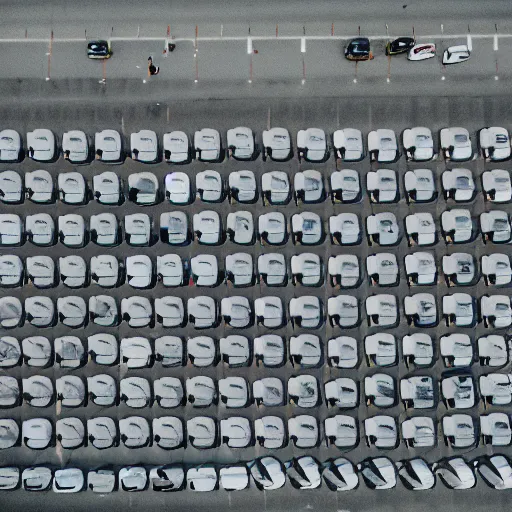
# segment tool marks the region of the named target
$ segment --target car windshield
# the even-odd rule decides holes
[[[468,138],[466,135],[467,134],[456,134],[454,137],[455,142],[458,144],[463,144],[467,142]]]

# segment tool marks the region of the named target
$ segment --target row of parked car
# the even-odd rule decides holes
[[[293,328],[318,329],[327,319],[332,327],[354,328],[361,324],[360,299],[351,295],[338,295],[328,298],[326,309],[319,297],[313,296],[302,296],[290,299],[288,309],[283,305],[283,301],[278,296],[266,296],[255,299],[253,305],[246,296],[225,296],[220,302],[209,296],[190,297],[186,303],[181,297],[169,296],[153,299],[140,296],[133,296],[122,298],[120,308],[115,297],[108,295],[94,295],[87,300],[78,296],[59,297],[56,303],[48,296],[31,296],[26,298],[23,306],[19,298],[12,296],[0,297],[0,326],[7,329],[17,328],[26,322],[38,328],[53,327],[58,322],[70,328],[81,328],[89,322],[103,327],[113,327],[124,321],[131,327],[153,327],[156,321],[164,327],[173,328],[182,327],[189,323],[197,329],[215,328],[223,321],[226,326],[241,329],[256,325],[271,329],[278,329],[285,326],[289,320]],[[483,295],[478,303],[475,297],[466,293],[455,293],[443,296],[441,313],[447,327],[474,327],[477,322],[483,322],[485,327],[497,329],[507,328],[512,325],[511,297],[507,295]],[[367,325],[391,329],[400,323],[400,309],[397,297],[391,294],[376,294],[367,297],[364,301]],[[439,321],[435,295],[428,293],[419,293],[404,297],[403,310],[408,324],[423,328],[436,326]]]
[[[398,342],[392,333],[378,333],[366,336],[363,343],[350,336],[331,337],[325,345],[316,334],[305,333],[290,337],[288,344],[283,337],[275,334],[265,334],[251,339],[239,334],[231,334],[216,340],[210,336],[189,337],[186,341],[175,335],[160,336],[153,341],[141,336],[124,338],[120,341],[111,333],[99,333],[88,336],[86,345],[79,337],[68,335],[55,338],[52,342],[45,336],[29,336],[20,340],[11,336],[0,336],[0,368],[7,369],[24,363],[31,367],[47,368],[55,361],[61,368],[72,369],[82,367],[89,359],[97,364],[111,366],[121,363],[130,368],[152,367],[156,362],[167,368],[184,366],[189,362],[196,367],[215,366],[221,361],[230,368],[250,366],[253,358],[257,366],[276,368],[285,365],[288,357],[291,364],[300,368],[320,367],[326,360],[330,367],[344,369],[357,367],[360,362],[358,345],[364,345],[364,357],[368,366],[388,367],[398,365]],[[438,351],[446,368],[470,367],[477,360],[481,366],[504,367],[509,361],[510,342],[508,337],[495,334],[479,337],[475,344],[468,334],[456,333],[442,335],[436,344],[429,334],[416,332],[403,337],[401,341],[401,352],[406,368],[428,368],[437,361]]]
[[[49,256],[43,255],[26,257],[25,262],[15,254],[0,255],[0,287],[7,288],[19,287],[28,284],[40,289],[55,287],[60,283],[69,288],[81,288],[96,284],[104,288],[118,287],[125,283],[136,289],[149,289],[155,287],[158,280],[166,287],[179,287],[193,284],[200,287],[217,287],[223,282],[232,284],[236,287],[254,286],[256,282],[272,287],[286,286],[290,278],[293,285],[321,286],[327,278],[331,286],[345,289],[358,287],[363,281],[364,270],[358,257],[350,254],[340,254],[329,257],[326,266],[319,255],[307,252],[291,256],[289,266],[284,255],[278,252],[259,254],[255,272],[252,254],[246,253],[226,254],[224,268],[220,267],[218,259],[215,255],[199,254],[189,259],[183,259],[177,254],[170,253],[156,257],[156,265],[152,258],[142,254],[130,256],[121,261],[113,255],[103,254],[91,257],[88,265],[83,257],[76,255],[64,256],[55,261]],[[441,269],[447,286],[469,286],[477,284],[482,276],[486,286],[503,286],[511,283],[512,271],[509,255],[504,253],[493,253],[480,257],[480,270],[474,257],[468,253],[458,252],[442,256]],[[365,261],[367,281],[372,286],[396,286],[399,282],[399,264],[395,254],[384,252],[367,256]],[[409,286],[435,284],[438,280],[438,271],[434,253],[418,251],[404,256],[405,272]]]
[[[216,381],[210,377],[202,376],[187,378],[184,386],[178,377],[163,377],[154,381],[152,387],[148,379],[140,377],[126,377],[120,380],[119,392],[115,378],[106,374],[98,374],[84,379],[75,375],[65,375],[55,380],[55,386],[50,378],[42,375],[35,375],[23,379],[21,385],[15,377],[7,375],[0,376],[0,407],[16,407],[23,401],[34,407],[47,407],[58,401],[64,407],[85,407],[88,401],[94,404],[107,407],[123,403],[132,408],[150,407],[154,402],[167,409],[188,404],[201,408],[221,404],[228,408],[244,408],[254,404],[267,407],[283,406],[289,403],[301,408],[316,408],[322,403],[321,386],[313,375],[305,374],[289,377],[286,389],[278,377],[268,377],[254,381],[252,386],[242,377],[229,376]],[[392,376],[384,373],[376,373],[364,378],[364,390],[358,391],[361,386],[353,378],[341,377],[324,383],[324,401],[328,407],[346,409],[358,407],[361,394],[368,406],[387,408],[397,405],[399,388],[400,399],[407,409],[433,409],[437,407],[439,390],[443,404],[449,409],[466,409],[474,407],[477,401],[476,386],[470,372],[462,371],[444,375],[438,387],[432,377],[423,375],[401,378],[398,386]],[[512,403],[512,374],[491,373],[479,377],[480,396],[485,406],[494,405],[502,406]],[[139,368],[147,364],[149,358],[143,348],[143,338],[129,338],[124,345],[124,357],[129,367]],[[370,358],[378,357],[370,346]]]
[[[201,171],[195,175],[195,189],[192,184],[189,174],[179,171],[168,173],[164,180],[164,193],[160,191],[158,176],[150,172],[133,173],[128,176],[128,189],[126,193],[123,182],[116,173],[109,171],[94,176],[91,189],[82,174],[76,171],[58,174],[56,188],[48,171],[40,170],[25,173],[25,185],[18,172],[12,170],[0,171],[0,201],[7,204],[21,204],[25,197],[36,203],[53,203],[57,196],[62,202],[73,205],[84,204],[92,197],[104,205],[121,205],[127,198],[138,205],[155,205],[165,197],[171,204],[184,205],[192,203],[196,196],[204,202],[223,202],[227,196],[231,203],[253,203],[257,201],[259,194],[257,181],[253,172],[248,170],[232,171],[226,184],[218,171],[212,170]],[[293,195],[296,204],[302,203],[307,204],[324,202],[328,195],[322,173],[316,170],[296,171],[293,181]],[[441,179],[444,198],[460,202],[468,202],[473,200],[477,192],[476,183],[470,170],[463,168],[454,168],[443,172]],[[380,169],[366,173],[366,189],[373,203],[389,203],[399,201],[399,188],[397,172],[391,169]],[[414,169],[406,172],[403,178],[407,202],[430,202],[438,196],[433,171],[429,169]],[[362,196],[359,172],[350,169],[336,170],[330,174],[330,196],[333,203],[342,202],[348,203],[360,200]],[[278,205],[288,204],[292,196],[292,189],[288,174],[283,171],[271,171],[262,174],[260,187],[263,204]],[[481,176],[483,192],[486,200],[497,203],[511,202],[512,196],[510,173],[502,169],[486,170]]]
[[[285,245],[290,237],[295,245],[318,245],[324,243],[328,231],[331,244],[344,245],[359,245],[363,239],[363,229],[358,215],[354,213],[342,213],[330,216],[327,223],[316,213],[308,211],[293,214],[288,221],[281,211],[273,211],[259,215],[256,223],[251,212],[241,210],[227,214],[225,226],[218,212],[211,210],[204,210],[193,215],[191,231],[188,217],[184,211],[163,212],[160,217],[159,236],[155,233],[153,219],[148,214],[138,213],[125,215],[123,229],[116,215],[112,213],[102,213],[90,216],[88,224],[81,214],[69,214],[58,216],[57,227],[53,218],[49,213],[38,213],[26,216],[24,220],[18,214],[0,213],[0,246],[19,246],[28,241],[37,246],[52,246],[58,241],[69,248],[82,248],[90,241],[100,246],[109,247],[120,245],[124,239],[130,246],[151,246],[159,240],[172,245],[187,245],[193,240],[202,245],[221,245],[228,240],[238,245],[254,245],[258,239],[261,245]],[[483,243],[508,243],[512,237],[512,220],[505,210],[493,210],[481,213],[478,224],[468,209],[452,209],[442,212],[440,219],[440,231],[445,243],[468,243],[474,240],[480,230]],[[369,245],[376,244],[383,246],[395,245],[400,242],[402,232],[394,212],[382,212],[366,216],[366,236]],[[404,221],[405,232],[409,245],[430,246],[437,243],[438,237],[435,219],[431,213],[420,212],[407,215]]]
[[[163,148],[155,131],[143,129],[130,135],[130,155],[133,160],[148,163],[163,160],[170,163],[188,163],[194,156],[197,160],[211,162],[222,161],[225,155],[240,160],[251,160],[257,157],[260,150],[264,161],[268,158],[278,161],[288,160],[293,154],[292,139],[287,128],[276,127],[263,131],[260,149],[255,142],[255,135],[250,127],[237,127],[227,131],[227,152],[223,147],[220,133],[216,129],[205,128],[194,133],[193,145],[184,131],[175,131],[163,134]],[[95,133],[93,150],[90,141],[84,131],[74,130],[64,133],[59,147],[57,138],[51,130],[39,128],[26,134],[26,154],[34,160],[42,162],[55,161],[61,154],[73,164],[87,163],[93,158],[110,163],[121,162],[124,157],[124,149],[119,131],[108,129]],[[297,132],[296,144],[299,161],[323,162],[329,158],[331,147],[338,160],[357,161],[365,157],[362,131],[352,128],[339,129],[332,134],[332,143],[322,128],[309,128]],[[440,130],[440,151],[447,160],[464,161],[472,159],[474,155],[469,131],[462,127],[451,127]],[[511,155],[511,146],[509,134],[505,128],[493,126],[481,129],[478,134],[479,150],[485,159],[493,161],[507,160]],[[424,126],[404,130],[402,137],[406,157],[413,161],[429,161],[437,155],[432,131]],[[400,150],[395,132],[390,129],[378,129],[368,133],[367,150],[372,160],[388,163],[396,161],[400,156]],[[11,129],[5,129],[0,132],[0,161],[20,161],[24,156],[23,142],[19,133]]]
[[[249,488],[251,480],[257,489],[266,491],[279,489],[285,485],[287,476],[291,485],[297,489],[313,489],[321,487],[323,481],[331,491],[346,491],[356,489],[359,485],[359,474],[368,488],[375,490],[391,489],[397,485],[397,475],[404,487],[410,490],[431,490],[436,484],[436,475],[448,489],[463,490],[473,488],[477,484],[476,473],[490,487],[499,490],[512,488],[512,464],[506,456],[498,454],[480,457],[469,463],[462,457],[447,458],[431,464],[418,457],[393,463],[388,457],[373,457],[364,460],[356,466],[346,458],[330,459],[322,463],[310,456],[300,456],[284,463],[272,456],[266,456],[244,463],[226,465],[204,464],[187,468],[181,463],[148,467],[141,465],[122,467],[118,471],[110,466],[84,471],[75,467],[57,469],[43,465],[21,469],[14,466],[0,468],[0,490],[13,490],[21,486],[28,491],[45,491],[51,488],[57,493],[76,493],[87,489],[97,493],[105,494],[121,489],[129,492],[150,490],[157,491],[180,491],[186,489],[202,492],[218,490],[237,491]]]

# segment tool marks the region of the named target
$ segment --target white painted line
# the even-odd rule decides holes
[[[306,51],[306,39],[305,37],[301,37],[301,53],[305,53]]]
[[[494,51],[498,51],[498,36],[499,35],[495,34],[493,40],[493,49]]]
[[[469,51],[471,52],[473,48],[472,47],[472,36],[469,34],[467,34],[467,46]]]
[[[356,35],[349,35],[321,36],[279,36],[279,40],[290,41],[297,41],[303,39],[313,41],[326,41],[331,40],[344,41],[359,37]],[[225,37],[212,36],[208,37],[198,37],[197,39],[193,37],[176,37],[173,41],[180,42],[212,42],[227,41],[229,42],[246,41],[247,37],[239,36]],[[166,37],[112,37],[110,41],[125,42],[165,42]],[[417,36],[418,40],[434,40],[447,39],[452,40],[465,38],[469,35],[465,33],[463,34],[428,34]],[[0,44],[19,43],[42,43],[47,44],[49,40],[48,38],[0,38]],[[83,38],[61,38],[55,37],[53,43],[83,43],[87,40]],[[275,36],[256,36],[252,35],[250,39],[258,41],[276,41]],[[493,39],[497,34],[471,34],[472,39]],[[387,35],[371,35],[367,37],[373,41],[387,41]],[[498,37],[508,39],[512,38],[512,33],[500,33]]]
[[[247,54],[249,54],[249,55],[253,53],[253,47],[252,40],[249,36],[247,39]]]

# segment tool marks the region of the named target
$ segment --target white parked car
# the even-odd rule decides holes
[[[444,196],[446,200],[451,199],[455,200],[457,202],[468,202],[472,200],[476,192],[476,188],[472,173],[469,169],[461,168],[455,168],[444,171],[442,175],[442,184],[444,192]]]
[[[6,296],[0,298],[0,326],[4,328],[13,328],[18,326],[22,320],[23,314],[23,308],[21,303],[19,299],[15,297],[4,297]]]
[[[175,254],[167,254],[157,257],[157,266],[156,271],[158,279],[161,280],[162,284],[167,287],[174,287],[181,286],[184,281],[184,273],[183,262],[179,255]]]
[[[234,465],[225,466],[219,469],[219,479],[221,487],[226,491],[238,491],[246,489],[249,485],[249,470],[245,464],[232,464]]]
[[[31,282],[36,288],[46,288],[55,286],[56,282],[55,264],[52,258],[48,256],[35,256],[26,258],[26,279]]]
[[[398,308],[396,296],[388,294],[380,294],[367,297],[366,302],[366,313],[369,326],[376,325],[383,327],[393,327],[398,321]]]
[[[441,382],[441,389],[442,397],[447,408],[465,409],[473,407],[475,403],[475,393],[473,379],[470,375],[461,374],[443,378]]]
[[[291,256],[292,281],[294,285],[299,283],[305,286],[316,286],[322,283],[322,267],[320,257],[312,253],[301,253],[303,254]]]
[[[190,203],[192,199],[190,180],[189,176],[185,173],[176,171],[166,175],[165,180],[165,193],[166,197],[171,203],[184,205]]]
[[[182,366],[184,362],[184,342],[179,336],[161,336],[155,340],[155,360],[161,363],[163,367],[169,367]]]
[[[113,163],[118,162],[122,159],[122,145],[120,133],[114,130],[107,129],[100,132],[96,132],[95,137],[95,143],[96,159],[105,162]]]
[[[445,128],[440,131],[440,142],[443,153],[446,160],[459,161],[466,161],[472,159],[473,153],[470,135],[467,129],[460,127],[451,127],[449,128]]]
[[[251,160],[254,155],[255,146],[253,133],[251,129],[247,127],[236,127],[227,131],[227,139],[228,157],[232,157],[238,160]]]
[[[364,343],[366,359],[368,366],[381,366],[381,367],[397,365],[397,349],[395,337],[389,333],[378,333],[365,337]]]
[[[357,298],[355,296],[347,295],[337,295],[328,299],[327,310],[328,315],[331,326],[339,326],[341,329],[354,327],[359,323],[359,306]]]
[[[90,224],[89,228],[91,241],[97,245],[110,247],[116,245],[121,242],[121,236],[117,217],[112,213],[100,213],[100,214],[90,216]]]
[[[131,155],[132,159],[138,161],[146,163],[152,163],[156,161],[158,157],[158,139],[156,133],[151,130],[141,130],[138,132],[132,133],[130,138],[131,148]]]
[[[190,148],[188,136],[184,131],[173,131],[169,133],[165,133],[163,137],[163,154],[165,162],[174,163],[186,163],[190,161]]]
[[[358,486],[359,482],[358,477],[353,464],[348,460],[342,457],[332,460],[330,460],[325,464],[322,472],[322,476],[328,488],[334,491],[346,491],[354,489]]]
[[[121,300],[121,313],[123,320],[127,322],[130,327],[145,327],[149,325],[153,322],[153,309],[150,300],[145,297],[132,296]]]
[[[468,285],[472,283],[475,278],[476,270],[476,266],[472,255],[468,253],[461,253],[457,252],[449,255],[443,256],[442,265],[443,272],[448,286],[452,286],[452,284],[459,286]]]
[[[0,339],[0,368],[7,368],[12,367],[18,365],[22,356],[22,353],[19,341],[15,338],[10,336],[2,336]]]
[[[445,295],[443,298],[443,314],[445,318],[447,327],[453,324],[458,327],[470,327],[474,324],[475,318],[475,308],[474,299],[471,295],[464,293],[455,293],[451,295]]]
[[[219,380],[218,382],[219,396],[220,402],[228,408],[242,408],[247,406],[249,397],[249,392],[246,380],[242,377],[237,377],[231,376]]]
[[[147,214],[135,213],[136,214],[126,215],[124,219],[124,223],[125,239],[128,244],[134,246],[149,246],[152,241],[152,222],[150,218]]]
[[[249,364],[250,358],[250,347],[248,338],[241,335],[229,335],[219,340],[219,349],[221,360],[231,368],[246,366]]]
[[[30,296],[25,299],[24,310],[25,308],[25,317],[27,321],[34,326],[42,328],[53,326],[55,319],[55,310],[53,302],[51,298],[46,296]]]
[[[67,417],[56,421],[56,439],[64,449],[74,449],[82,446],[85,438],[85,428],[82,420],[76,417]]]
[[[290,135],[287,129],[275,127],[268,130],[264,130],[262,134],[263,143],[262,156],[264,162],[267,158],[267,157],[277,161],[283,161],[289,159],[292,153],[292,148]]]
[[[49,162],[55,159],[57,146],[56,139],[52,131],[47,129],[36,129],[31,132],[27,132],[27,153],[30,158],[36,161]]]
[[[494,243],[506,243],[510,241],[512,234],[512,227],[507,211],[493,210],[489,212],[483,212],[480,216],[480,226],[484,243],[491,241]]]
[[[458,332],[449,335],[445,335],[440,338],[440,353],[446,367],[466,367],[472,364],[474,355],[473,346],[470,337],[466,334]]]
[[[361,230],[359,218],[355,213],[344,212],[334,216],[329,216],[329,230],[331,239],[331,243],[341,245],[350,245],[359,244],[361,241]]]
[[[336,158],[345,161],[358,161],[364,158],[363,138],[360,130],[352,128],[346,128],[335,131],[333,135],[333,145],[336,152]]]
[[[484,403],[484,407],[491,405],[508,405],[512,400],[512,374],[500,374],[494,373],[492,374],[484,375],[480,376],[479,382],[480,394]]]
[[[435,407],[435,399],[433,379],[429,376],[415,376],[400,380],[400,395],[405,408],[410,408],[418,409],[431,408]]]
[[[303,159],[312,162],[320,162],[325,160],[328,154],[326,135],[323,129],[315,128],[309,128],[306,130],[299,130],[297,134],[297,149],[299,162]]]
[[[217,351],[215,342],[212,337],[204,336],[197,336],[197,337],[188,338],[187,345],[188,358],[195,367],[207,367],[216,363]]]
[[[261,243],[272,245],[280,245],[286,242],[287,236],[287,228],[285,216],[282,212],[274,211],[259,216],[258,221],[258,235]]]
[[[193,228],[195,236],[200,244],[214,245],[222,242],[222,230],[221,221],[218,213],[214,211],[205,211],[198,213],[193,216]]]
[[[107,365],[113,364],[117,361],[119,350],[117,340],[114,335],[105,333],[100,333],[88,337],[87,343],[88,345],[88,353],[90,354],[91,358],[96,364]]]
[[[331,172],[330,185],[331,183],[331,198],[333,203],[346,202],[355,202],[359,200],[361,195],[361,189],[359,175],[357,171],[349,169],[344,169],[342,170]]]
[[[407,447],[411,448],[432,447],[435,445],[437,437],[433,419],[429,417],[415,416],[410,418],[409,418],[402,422],[402,437]]]
[[[480,364],[483,366],[498,367],[503,366],[507,363],[509,358],[508,349],[508,343],[502,335],[497,335],[494,334],[478,338],[478,353]]]
[[[290,377],[288,381],[288,395],[290,403],[291,403],[298,407],[305,408],[312,408],[317,406],[320,398],[317,379],[314,376],[305,374],[301,374],[301,375]]]
[[[473,224],[470,211],[466,209],[452,209],[443,212],[441,216],[441,227],[446,243],[460,243],[469,242],[473,236]]]
[[[270,490],[278,489],[284,486],[286,479],[286,477],[283,464],[276,458],[269,456],[265,456],[251,461],[248,465],[255,484],[258,489],[267,491]]]
[[[92,256],[90,263],[90,270],[91,280],[102,287],[108,288],[117,286],[119,283],[120,272],[119,274],[119,263],[116,257],[112,255],[104,255]]]
[[[311,456],[301,456],[288,461],[285,466],[288,477],[292,486],[297,489],[313,489],[318,488],[321,484],[320,464]]]
[[[404,310],[408,325],[414,324],[417,327],[427,327],[437,325],[437,309],[434,295],[426,293],[418,293],[411,296],[406,296],[404,299]]]
[[[229,240],[235,243],[245,245],[250,245],[254,244],[254,223],[252,213],[248,211],[236,210],[238,211],[229,213],[227,217],[226,229],[226,233]]]
[[[130,416],[119,420],[120,439],[127,448],[142,448],[148,446],[151,440],[149,423],[146,419],[140,416]]]
[[[275,377],[267,377],[253,382],[253,398],[257,407],[265,406],[266,407],[283,406],[285,394],[283,384],[281,380]]]
[[[320,216],[314,212],[303,212],[294,214],[291,219],[292,237],[294,244],[309,245],[315,245],[321,242],[323,237],[323,222]]]
[[[258,271],[259,279],[263,281],[268,286],[281,286],[287,284],[287,272],[285,256],[281,253],[266,253],[260,255],[258,258]]]
[[[263,205],[266,206],[268,202],[271,205],[280,205],[289,203],[291,190],[290,183],[287,173],[283,171],[271,171],[263,174],[261,178],[261,188]]]
[[[81,339],[76,336],[63,336],[54,339],[55,361],[62,368],[79,368],[84,363],[85,355],[85,350]]]
[[[406,154],[408,160],[417,161],[425,161],[432,160],[434,156],[434,144],[431,129],[424,127],[415,127],[415,128],[403,130],[403,143]]]
[[[319,429],[317,420],[315,417],[307,415],[299,415],[288,419],[288,428],[289,438],[297,448],[307,449],[317,446],[319,438]]]
[[[383,408],[392,407],[396,401],[396,392],[394,379],[389,375],[382,373],[377,373],[364,379],[364,386],[365,398],[367,406],[373,405],[376,407]]]
[[[74,493],[82,491],[84,487],[85,481],[84,475],[82,470],[78,468],[68,468],[62,469],[57,469],[54,474],[52,491],[56,493]]]
[[[115,472],[113,470],[104,468],[106,469],[91,470],[88,472],[87,481],[87,488],[91,490],[92,492],[102,494],[107,494],[113,492],[116,487],[116,482],[117,480]]]
[[[88,273],[87,272],[87,266],[83,258],[77,255],[72,255],[59,258],[59,269],[61,282],[66,286],[72,288],[78,288],[84,286],[86,282]]]
[[[279,449],[286,445],[287,440],[284,423],[280,417],[274,416],[265,416],[254,421],[255,436],[256,442],[261,446],[267,449]]]
[[[47,491],[50,487],[52,483],[53,473],[49,467],[41,466],[37,466],[33,467],[28,467],[23,470],[21,479],[24,490],[31,491]]]
[[[152,260],[146,255],[135,255],[126,257],[126,277],[127,283],[134,288],[144,289],[150,287],[152,283],[153,277]]]
[[[402,482],[407,489],[412,490],[427,490],[433,488],[435,484],[435,477],[428,463],[421,458],[417,457],[409,460],[401,461],[396,463],[397,470]]]
[[[33,418],[28,420],[24,420],[22,424],[21,435],[24,445],[32,449],[44,449],[48,447],[52,441],[53,437],[53,429],[52,424],[48,419],[42,418]],[[16,435],[16,441],[18,438],[20,433],[17,424],[8,426],[5,422],[2,426],[2,432],[8,429],[11,431],[11,435]]]
[[[375,457],[373,458],[368,458],[357,465],[357,469],[361,474],[367,486],[371,489],[381,490],[394,488],[396,485],[396,469],[392,461],[386,457]]]
[[[0,246],[12,246],[21,245],[23,238],[23,225],[20,215],[4,213],[0,215]]]
[[[396,202],[398,195],[398,185],[396,173],[394,170],[388,169],[379,169],[375,171],[369,171],[366,176],[367,180],[366,187],[372,203],[385,203]]]
[[[512,323],[512,312],[510,296],[504,295],[493,295],[491,296],[482,296],[480,303],[481,314],[486,327],[492,327],[496,329],[505,328],[509,327]]]
[[[127,369],[136,368],[144,368],[150,366],[153,356],[151,345],[148,339],[140,336],[134,336],[136,337],[122,338],[120,344],[120,364],[126,365]]]
[[[129,408],[139,408],[150,407],[151,403],[151,388],[148,380],[140,377],[128,377],[120,380],[120,401],[125,403]]]
[[[69,247],[78,248],[82,247],[86,244],[87,238],[86,240],[85,223],[84,219],[81,215],[73,214],[69,214],[67,215],[59,216],[58,221],[59,239],[62,244]]]
[[[442,63],[445,65],[460,63],[465,61],[470,58],[471,53],[467,45],[455,45],[457,46],[452,46],[446,49],[443,53]]]
[[[228,183],[228,194],[231,205],[234,201],[242,203],[251,203],[256,201],[257,197],[257,185],[255,176],[253,172],[248,170],[241,170],[239,171],[234,171],[229,174]]]
[[[66,375],[56,379],[56,400],[59,401],[62,407],[78,407],[83,405],[86,395],[85,386],[83,380],[79,377],[75,375]]]
[[[358,404],[358,390],[356,382],[352,379],[343,377],[325,383],[325,400],[328,407],[334,407],[346,409],[347,408],[355,408]]]
[[[16,378],[11,376],[6,375],[2,375],[0,378],[0,406],[3,408],[8,408],[13,407],[19,405],[21,394],[20,386]]]
[[[152,424],[153,441],[161,448],[167,450],[176,449],[182,447],[184,444],[184,432],[182,420],[176,417],[168,416],[158,418],[154,418]]]
[[[205,170],[196,174],[196,194],[198,198],[205,202],[222,202],[224,198],[224,186],[220,172],[213,170]]]
[[[20,160],[22,145],[21,136],[17,131],[9,129],[5,129],[0,131],[0,161],[5,162],[15,162]]]
[[[420,61],[429,59],[435,57],[436,53],[436,45],[433,43],[421,43],[415,45],[409,50],[408,55],[408,60],[413,61]]]
[[[404,185],[408,202],[428,202],[434,199],[436,195],[436,191],[435,182],[432,170],[428,169],[414,169],[406,172],[404,178]]]
[[[395,254],[391,253],[379,253],[377,254],[371,255],[366,258],[366,264],[368,276],[372,285],[391,286],[397,283],[399,278],[398,275],[398,263]]]
[[[219,132],[216,129],[205,128],[195,132],[194,139],[194,145],[196,158],[201,161],[220,161],[221,157],[221,141]]]
[[[448,446],[455,448],[466,448],[474,445],[477,440],[475,425],[471,416],[466,414],[454,414],[449,416],[443,416],[442,421],[442,425],[445,442]]]
[[[443,459],[433,464],[432,468],[434,472],[448,488],[457,490],[470,489],[476,485],[476,480],[474,472],[472,469],[462,457],[454,457],[452,458]]]
[[[487,484],[492,488],[498,490],[512,489],[512,466],[509,458],[502,455],[493,455],[491,456],[483,456],[474,461],[474,465],[480,475]]]
[[[436,229],[434,219],[431,213],[425,212],[419,212],[407,216],[405,220],[406,232],[409,246],[416,245],[422,246],[435,244],[436,240]]]
[[[369,447],[374,446],[379,449],[392,449],[396,447],[399,441],[399,435],[395,419],[390,416],[382,416],[375,416],[364,420],[364,427],[367,444]]]
[[[322,202],[324,199],[324,188],[322,175],[319,171],[313,170],[303,170],[295,173],[294,180],[294,187],[295,201],[297,205],[301,202],[306,203],[304,204]]]
[[[492,413],[480,416],[480,431],[482,438],[482,442],[484,445],[501,446],[509,446],[512,440],[512,431],[509,416],[505,413]]]
[[[335,256],[330,256],[328,263],[328,271],[331,283],[332,287],[351,288],[357,286],[361,278],[359,262],[357,256],[348,254],[340,254]]]
[[[405,265],[406,275],[408,279],[409,285],[430,285],[436,282],[437,276],[437,269],[435,260],[433,254],[428,252],[414,252],[416,253],[409,254],[405,256]]]
[[[87,306],[84,299],[82,297],[74,296],[69,296],[65,297],[59,297],[57,300],[57,309],[59,320],[61,323],[69,327],[76,328],[83,326],[87,319]]]
[[[190,323],[193,323],[196,329],[213,328],[218,322],[218,306],[216,301],[212,297],[206,296],[197,296],[199,297],[189,298],[187,304],[187,309]]]
[[[156,204],[159,200],[159,186],[157,177],[153,173],[147,172],[141,172],[128,175],[128,198],[137,204],[142,205],[151,205]]]
[[[241,328],[241,329],[249,327],[253,322],[253,315],[249,301],[246,297],[238,296],[222,297],[221,304],[221,314],[224,320],[225,324],[235,328]]]
[[[373,214],[367,217],[366,222],[367,234],[370,247],[374,242],[382,246],[389,245],[395,245],[398,241],[400,232],[395,215],[390,212],[383,212],[381,213]]]
[[[502,169],[493,169],[483,172],[482,177],[482,185],[486,200],[497,203],[510,202],[512,198],[512,188],[510,175],[509,171]]]
[[[323,321],[323,311],[322,304],[319,298],[314,296],[302,296],[300,297],[291,299],[289,305],[290,319],[293,325],[304,328],[313,329],[320,327]]]
[[[185,399],[183,386],[179,378],[175,377],[162,377],[153,381],[153,385],[154,397],[159,406],[163,408],[174,408],[185,404]],[[160,421],[162,427],[165,422]],[[156,417],[153,421],[153,426],[155,424]]]
[[[511,143],[508,131],[504,128],[500,127],[492,126],[480,130],[479,137],[480,148],[485,159],[492,161],[501,161],[509,159],[511,155]]]
[[[87,162],[89,154],[89,148],[87,136],[83,131],[77,130],[71,130],[63,134],[62,143],[62,149],[64,158],[72,163],[83,163]]]
[[[36,170],[34,171],[25,173],[25,190],[27,198],[36,203],[50,203],[54,201],[54,186],[52,177],[48,171],[44,170]]]
[[[185,472],[182,464],[171,464],[163,466],[154,467],[150,470],[149,479],[152,485],[153,491],[170,492],[181,491],[185,485]]]
[[[398,147],[395,132],[389,129],[379,129],[371,132],[368,135],[368,153],[369,151],[371,161],[376,161],[380,163],[387,163],[394,162],[399,156]]]
[[[47,376],[35,375],[31,377],[22,379],[23,399],[28,404],[33,407],[47,407],[52,404],[55,397],[53,382]]]
[[[24,197],[22,180],[20,176],[16,171],[8,170],[0,172],[0,202],[11,204],[21,203]]]
[[[216,286],[218,282],[218,274],[219,274],[217,258],[213,255],[207,255],[201,254],[193,257],[190,261],[190,268],[192,280],[196,286],[202,286],[209,287]]]
[[[186,213],[182,211],[175,211],[171,212],[165,212],[160,215],[160,237],[162,242],[172,245],[183,245],[188,243],[189,239],[189,230],[188,219]]]
[[[324,431],[327,448],[332,444],[341,449],[348,448],[352,448],[357,446],[359,436],[356,421],[353,417],[344,415],[337,415],[333,417],[326,418],[324,424]]]
[[[358,360],[358,355],[357,342],[354,337],[343,336],[329,339],[327,349],[327,357],[330,366],[337,368],[353,368],[357,366]]]
[[[23,264],[19,256],[6,254],[7,255],[0,256],[0,285],[2,288],[11,287],[16,287],[22,285],[23,269]]]
[[[119,205],[123,199],[123,195],[121,187],[121,180],[115,172],[110,171],[106,171],[93,177],[93,194],[97,201],[102,204],[106,204]]]
[[[99,374],[87,378],[87,386],[89,399],[95,404],[103,407],[107,407],[116,404],[118,396],[116,381],[112,376],[105,374]],[[116,432],[114,420],[107,418],[108,425],[114,425],[113,429],[108,429],[112,434]],[[88,422],[88,428],[89,440],[92,440],[93,431],[90,426],[90,419]],[[98,440],[105,438],[105,436],[98,436]],[[110,440],[107,445],[109,446],[114,442]],[[111,435],[110,433],[108,437],[110,439]]]
[[[144,491],[147,487],[148,483],[148,477],[147,472],[145,468],[141,466],[132,466],[130,467],[124,467],[120,469],[119,474],[119,482],[121,487],[123,491],[132,492]]]
[[[285,345],[282,337],[274,334],[265,334],[265,335],[254,338],[254,355],[256,362],[258,367],[261,360],[265,367],[278,367],[285,363]],[[255,306],[256,308],[256,302],[260,299],[256,299]]]
[[[253,261],[252,256],[248,253],[237,253],[226,255],[225,264],[225,269],[226,281],[230,281],[235,287],[239,287],[252,286],[254,279]]]
[[[197,416],[188,420],[186,429],[189,441],[192,446],[198,449],[208,449],[216,446],[218,434],[216,421],[212,418],[204,416]]]

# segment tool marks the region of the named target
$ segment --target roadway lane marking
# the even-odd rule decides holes
[[[197,52],[197,42],[221,42],[219,41],[235,42],[246,41],[248,37],[242,36],[219,37],[217,36],[207,36],[203,37],[177,37],[172,39],[177,42],[190,42],[195,43]],[[321,36],[279,36],[279,40],[292,41],[299,41],[303,38],[308,41],[346,41],[358,36],[348,34],[347,35]],[[110,41],[125,42],[160,42],[165,41],[165,37],[127,37],[117,36],[110,38]],[[468,34],[425,34],[416,38],[423,40],[433,40],[446,39],[450,40],[459,39],[466,39]],[[48,38],[0,38],[0,44],[27,43],[48,43]],[[53,43],[83,43],[88,41],[84,38],[80,37],[74,38],[63,38],[53,37]],[[261,36],[251,35],[252,41],[276,41],[275,36]],[[472,39],[494,39],[497,34],[471,34]],[[388,37],[384,35],[367,36],[370,41],[387,41]],[[506,39],[512,38],[512,33],[500,33],[498,37]]]
[[[493,49],[494,51],[498,51],[498,36],[496,33],[493,38]]]
[[[306,39],[305,37],[301,37],[301,43],[300,47],[301,53],[305,53],[306,51]]]

